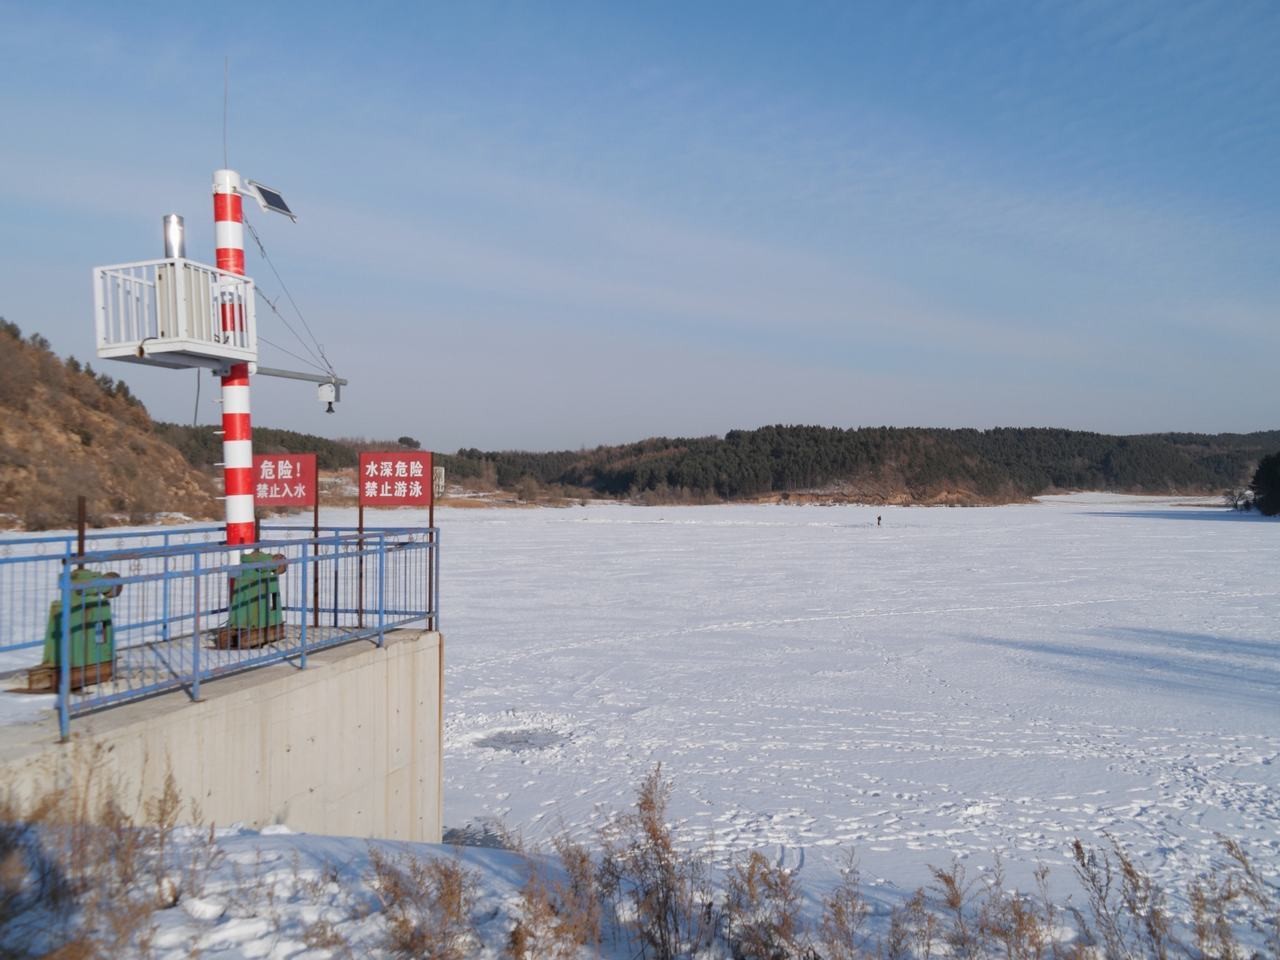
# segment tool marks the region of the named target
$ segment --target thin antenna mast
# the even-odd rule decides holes
[[[229,55],[224,55],[224,100],[223,123],[223,138],[224,168],[229,167],[228,152],[228,125],[229,103]]]

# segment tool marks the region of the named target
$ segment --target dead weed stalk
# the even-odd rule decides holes
[[[456,859],[420,859],[410,855],[393,856],[371,845],[369,849],[370,869],[369,882],[381,905],[386,924],[383,946],[392,956],[409,960],[465,960],[480,944],[470,917],[475,900],[476,878]]]

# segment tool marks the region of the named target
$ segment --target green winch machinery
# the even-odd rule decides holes
[[[119,595],[123,587],[110,582],[121,576],[114,572],[104,573],[81,568],[71,572],[72,599],[68,616],[70,673],[70,687],[78,690],[87,684],[103,682],[112,678],[115,660],[114,634],[110,599]],[[57,690],[64,615],[62,600],[51,602],[45,631],[42,664],[28,671],[28,689],[33,692]]]
[[[284,629],[279,579],[287,567],[284,555],[253,551],[241,555],[239,572],[229,582],[228,624],[217,632],[217,647],[221,649],[255,647],[282,639]]]

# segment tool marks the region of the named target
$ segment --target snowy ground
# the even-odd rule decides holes
[[[658,761],[676,784],[671,806],[685,837],[720,860],[755,849],[796,868],[811,894],[831,884],[846,849],[856,849],[873,898],[886,905],[928,879],[927,866],[960,858],[976,873],[1001,850],[1010,880],[1025,889],[1037,860],[1051,865],[1059,894],[1072,892],[1066,844],[1110,833],[1169,887],[1179,888],[1209,861],[1219,833],[1238,839],[1267,877],[1280,873],[1280,524],[1201,503],[1089,495],[984,509],[748,506],[499,510],[439,510],[443,552],[442,623],[447,640],[445,825],[477,833],[496,820],[535,844],[562,830],[586,839],[607,814],[629,806],[639,779]],[[364,849],[349,841],[281,835],[269,839],[273,854],[344,860]],[[510,884],[496,854],[490,894],[501,896]],[[228,927],[221,947],[234,956],[240,935]],[[247,834],[234,842],[246,851],[258,841]],[[415,519],[401,510],[388,523]]]
[[[927,880],[926,865],[971,857],[974,868],[1004,850],[1012,880],[1028,886],[1033,861],[1045,860],[1065,883],[1067,842],[1107,831],[1143,857],[1162,881],[1185,880],[1215,847],[1215,832],[1238,838],[1272,877],[1280,870],[1280,525],[1201,504],[1089,495],[987,509],[743,506],[450,512],[440,517],[445,551],[442,622],[448,638],[445,822],[457,828],[497,819],[536,842],[561,827],[585,836],[606,811],[626,806],[641,775],[659,760],[677,785],[672,806],[690,836],[713,851],[766,850],[820,887],[833,878],[841,849],[856,847],[866,874],[909,888]]]

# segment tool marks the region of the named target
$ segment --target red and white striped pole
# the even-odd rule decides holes
[[[234,363],[222,377],[221,384],[226,540],[228,545],[252,544],[255,540],[254,493],[252,467],[252,444],[248,363]],[[243,213],[239,174],[234,171],[221,168],[214,173],[213,190],[216,252],[216,265],[218,269],[244,276],[245,269]],[[225,300],[221,305],[221,329],[225,332],[242,330],[244,325],[244,304]]]

